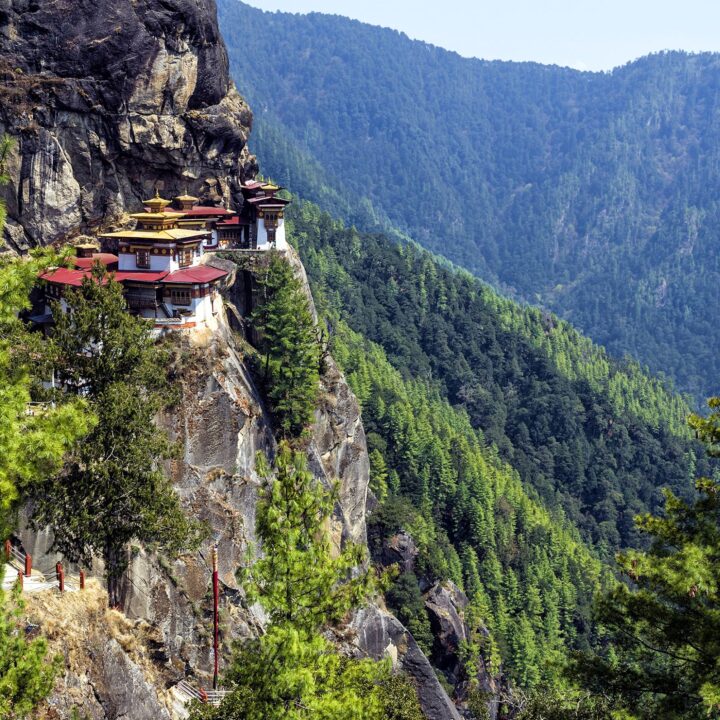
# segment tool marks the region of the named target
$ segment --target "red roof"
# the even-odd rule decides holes
[[[91,273],[85,270],[78,270],[61,267],[53,270],[49,270],[42,273],[38,276],[42,279],[52,283],[69,286],[80,287],[84,278],[92,278]],[[103,284],[107,283],[107,279],[103,278]]]
[[[187,216],[192,216],[211,217],[232,214],[233,211],[228,210],[224,207],[204,206],[195,206],[188,210],[180,210],[168,207],[163,210],[166,212],[173,212],[178,213],[180,212]]]
[[[218,222],[217,225],[218,227],[222,226],[239,225],[249,225],[250,221],[246,219],[243,219],[239,216],[234,216],[234,217],[224,220]]]
[[[212,282],[228,275],[227,271],[217,269],[213,267],[203,265],[174,271],[165,277],[162,282],[167,283],[195,284]]]
[[[99,261],[103,265],[107,267],[112,264],[118,263],[118,258],[116,255],[109,253],[95,253],[90,257],[77,257],[72,259],[76,267],[81,268],[91,268],[95,261]]]
[[[119,282],[129,281],[136,282],[140,282],[157,283],[168,274],[168,271],[120,271],[114,273],[115,280]]]

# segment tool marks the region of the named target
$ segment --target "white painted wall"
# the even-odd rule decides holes
[[[287,250],[288,246],[285,229],[284,218],[278,218],[278,226],[276,230],[276,249],[280,251]]]
[[[210,320],[219,310],[222,302],[219,293],[215,292],[213,305],[213,294],[199,298],[191,298],[191,305],[173,305],[169,300],[166,304],[171,313],[177,310],[179,312],[184,311],[189,313],[182,316],[188,322],[204,323]]]
[[[150,255],[150,268],[138,268],[136,262],[136,257],[135,253],[118,253],[119,262],[118,267],[119,271],[125,271],[129,272],[134,271],[167,271],[171,272],[179,269],[179,265],[172,255]]]
[[[257,220],[257,249],[262,250],[266,250],[270,248],[267,237],[267,231],[266,231],[264,218]]]
[[[265,218],[257,220],[257,250],[269,250],[273,247],[268,241],[267,231],[265,227]],[[279,218],[275,233],[275,249],[280,250],[286,250],[288,246],[287,243],[285,231],[284,218]]]
[[[211,230],[211,235],[204,244],[201,244],[201,247],[213,247],[217,246],[218,242],[218,233],[216,229]]]

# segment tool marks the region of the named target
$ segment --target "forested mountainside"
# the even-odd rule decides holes
[[[401,573],[386,596],[393,610],[412,632],[438,668],[452,678],[457,672],[440,642],[434,641],[421,594],[437,581],[451,580],[464,590],[471,602],[466,614],[473,631],[474,646],[465,648],[463,662],[473,661],[473,654],[483,658],[492,673],[501,668],[521,688],[558,683],[561,664],[572,648],[587,648],[595,639],[590,610],[593,598],[610,574],[559,511],[549,512],[533,492],[528,493],[517,471],[499,457],[480,430],[474,429],[465,410],[453,407],[430,382],[408,379],[389,362],[383,349],[339,321],[332,347],[362,405],[371,453],[371,485],[381,503],[370,516],[369,541],[376,560],[400,561]],[[392,552],[409,537],[409,548]]]
[[[682,400],[631,363],[619,364],[556,317],[500,299],[491,289],[467,273],[445,267],[424,250],[392,241],[380,234],[364,234],[345,226],[306,202],[291,212],[293,233],[309,275],[317,302],[334,330],[337,320],[346,321],[350,328],[383,348],[392,367],[465,415],[468,421],[551,509],[568,518],[606,558],[618,547],[638,544],[632,517],[661,504],[660,487],[667,486],[684,495],[696,473],[709,471],[706,460],[685,429],[684,418],[688,411]],[[372,408],[383,401],[367,390],[377,380],[358,364],[351,376],[359,397],[371,400],[366,409],[372,448],[384,456],[387,447],[396,459],[411,451],[402,433],[403,421],[396,417],[390,439],[373,428],[378,419]],[[445,507],[429,489],[441,474],[442,462],[427,458],[428,466],[392,466],[407,478],[402,487],[418,507]],[[457,518],[458,499],[451,490],[447,499],[447,516]]]
[[[234,74],[256,113],[253,147],[263,158],[263,171],[366,230],[389,223],[512,295],[548,306],[618,356],[628,353],[669,376],[699,400],[719,389],[720,363],[717,353],[720,331],[707,309],[715,303],[720,267],[718,236],[720,209],[715,191],[720,181],[718,103],[720,60],[716,55],[659,54],[606,73],[586,73],[558,67],[467,59],[396,33],[335,16],[265,13],[233,0],[219,0],[219,17]]]

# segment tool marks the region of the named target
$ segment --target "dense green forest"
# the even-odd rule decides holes
[[[443,399],[466,414],[473,429],[479,430],[547,506],[572,521],[605,558],[619,547],[636,545],[640,541],[632,521],[637,513],[658,509],[662,505],[661,487],[666,486],[685,496],[697,471],[708,472],[707,460],[684,428],[687,407],[658,381],[647,377],[632,363],[618,364],[576,331],[553,316],[503,300],[479,280],[438,263],[429,253],[414,246],[398,244],[379,234],[366,234],[347,228],[313,205],[305,203],[291,211],[292,238],[298,245],[318,303],[334,332],[338,319],[344,319],[352,330],[382,347],[389,360],[404,378],[426,383]],[[361,398],[367,395],[361,387],[357,388]]]
[[[501,659],[506,672],[523,687],[558,682],[558,671],[569,648],[586,648],[594,639],[589,615],[593,595],[600,587],[602,567],[560,512],[551,513],[525,491],[517,472],[501,460],[480,431],[473,429],[465,410],[454,408],[427,382],[404,379],[379,347],[339,322],[332,347],[362,405],[363,417],[371,447],[372,485],[384,502],[370,518],[370,544],[376,551],[387,538],[401,531],[409,532],[421,550],[415,571],[401,575],[388,595],[392,607],[432,656],[432,642],[417,583],[421,576],[427,583],[449,578],[465,590],[472,603],[468,616],[490,628],[492,636],[466,652],[479,651],[497,672]]]
[[[265,13],[233,0],[219,0],[219,17],[236,81],[256,112],[252,146],[263,159],[263,170],[329,211],[369,231],[392,226],[499,287],[504,293],[549,307],[619,357],[627,353],[674,378],[679,387],[699,400],[718,391],[720,330],[706,309],[713,305],[720,272],[717,233],[720,209],[715,193],[720,177],[719,109],[720,59],[715,55],[658,54],[606,73],[589,73],[530,63],[491,62],[467,59],[400,34],[336,16]]]

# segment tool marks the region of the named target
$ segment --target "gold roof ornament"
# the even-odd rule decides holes
[[[150,209],[150,212],[158,213],[163,211],[164,208],[171,204],[171,201],[160,197],[158,189],[156,187],[154,199],[147,200],[143,201],[144,206]]]

